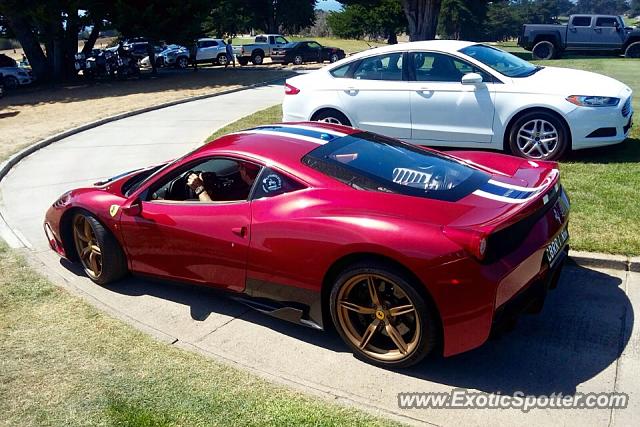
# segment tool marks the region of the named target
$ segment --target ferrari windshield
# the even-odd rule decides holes
[[[488,66],[498,72],[509,77],[517,78],[530,76],[542,68],[534,65],[510,53],[488,46],[479,44],[466,47],[460,50],[460,52]]]
[[[487,174],[447,156],[375,134],[364,132],[336,139],[312,151],[302,159],[305,164],[347,184],[357,189],[396,193],[452,201],[457,200],[471,193],[490,178]]]

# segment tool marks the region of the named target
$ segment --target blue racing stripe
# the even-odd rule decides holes
[[[514,189],[504,187],[492,184],[493,183],[486,182],[479,189],[485,192],[498,196],[510,198],[515,199],[525,199],[531,196],[534,193],[530,191],[522,191]]]
[[[304,136],[314,138],[321,140],[325,142],[331,141],[334,139],[339,138],[339,136],[326,132],[320,130],[316,131],[310,129],[294,127],[270,126],[262,126],[248,130],[269,130],[267,131],[286,133]]]

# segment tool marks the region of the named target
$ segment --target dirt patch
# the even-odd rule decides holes
[[[147,72],[139,79],[124,81],[107,81],[88,84],[83,82],[70,85],[58,85],[50,87],[36,87],[19,90],[0,100],[0,159],[4,159],[22,148],[47,137],[74,127],[116,114],[159,104],[170,101],[237,88],[290,75],[285,69],[249,68],[224,69],[220,67],[206,67],[194,72],[190,70],[163,70],[154,78]]]

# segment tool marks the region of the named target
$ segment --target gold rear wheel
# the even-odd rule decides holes
[[[362,269],[354,274],[346,274],[347,278],[338,281],[332,295],[332,313],[338,330],[343,338],[357,354],[375,363],[383,365],[407,366],[420,360],[425,354],[425,334],[431,331],[425,331],[423,320],[425,305],[418,293],[400,277],[393,274],[385,274],[384,270]]]

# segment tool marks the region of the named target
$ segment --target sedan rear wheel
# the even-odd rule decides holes
[[[324,122],[325,123],[338,124],[348,126],[352,126],[348,118],[343,114],[336,110],[330,109],[328,110],[323,110],[316,114],[312,119],[312,121]]]
[[[526,158],[537,160],[557,160],[562,156],[568,147],[568,133],[563,123],[552,114],[544,112],[533,112],[524,115],[517,120],[511,128],[509,145],[513,154]]]
[[[421,360],[436,347],[436,324],[432,310],[428,309],[424,299],[400,273],[391,267],[380,268],[373,264],[360,264],[346,271],[337,279],[331,294],[331,314],[338,333],[357,356],[373,364],[390,367],[401,367],[413,365]]]
[[[303,63],[303,57],[300,55],[296,55],[293,60],[293,63],[296,65],[302,65]]]
[[[334,53],[335,54],[331,54],[330,59],[329,57],[331,63],[337,62],[340,59],[338,54]]]
[[[95,217],[87,213],[77,213],[72,221],[74,243],[78,257],[86,273],[93,282],[104,285],[119,279],[127,274],[127,265],[125,256],[116,239]]]

